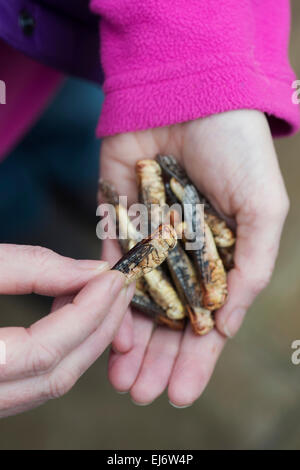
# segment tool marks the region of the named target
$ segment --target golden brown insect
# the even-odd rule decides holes
[[[138,184],[140,201],[146,205],[148,212],[152,228],[156,228],[158,224],[163,223],[163,209],[166,203],[165,189],[164,186],[161,169],[159,165],[155,160],[145,159],[137,162],[136,166],[137,182]]]
[[[198,191],[200,203],[204,205],[205,220],[210,227],[215,238],[216,245],[219,247],[227,247],[232,246],[235,242],[235,235],[225,222],[202,194]],[[184,170],[179,165],[174,157],[169,155],[166,156],[158,155],[157,160],[166,176],[172,180],[171,186],[174,193],[180,201],[183,196],[181,192],[186,186],[192,184]]]
[[[170,187],[173,192],[178,199],[178,200],[182,202],[184,195],[184,190],[185,186],[182,185],[176,178],[172,177],[170,180]],[[200,201],[199,202],[200,204]]]
[[[160,265],[166,258],[170,250],[171,250],[176,246],[177,238],[175,230],[169,225],[160,225],[150,236],[144,239],[129,250],[130,251],[121,258],[112,269],[118,270],[124,273],[127,279],[128,283],[134,281],[140,277],[145,275]]]
[[[174,330],[183,330],[185,325],[185,320],[176,320],[168,318],[164,310],[157,305],[143,289],[137,288],[134,296],[132,300],[131,305],[139,311],[143,313],[150,318],[152,318],[157,324],[162,326],[166,326]]]
[[[191,261],[188,256],[178,243],[175,248],[168,254],[167,263],[173,280],[181,299],[186,307],[192,326],[194,332],[199,335],[206,335],[214,326],[214,321],[212,317],[211,311],[202,307],[202,292],[199,280],[197,278],[196,272]]]
[[[203,297],[203,306],[212,311],[221,307],[225,302],[227,295],[227,279],[224,267],[217,250],[212,233],[208,225],[205,222],[205,259],[207,263],[210,276],[209,282],[203,281],[203,286],[204,290]]]
[[[101,180],[99,182],[99,193],[100,197],[105,199],[108,203],[113,205],[115,209],[116,215],[117,234],[119,243],[123,253],[125,253],[134,246],[137,242],[142,240],[141,232],[138,232],[132,223],[128,215],[127,209],[120,203],[119,195],[113,185],[108,182],[109,181]]]
[[[170,223],[174,228],[176,232],[178,240],[179,238],[184,243],[188,242],[188,226],[186,221],[182,221],[181,215],[179,214],[177,210],[173,209],[171,209],[169,213],[169,221]]]
[[[183,305],[176,291],[162,269],[158,268],[144,275],[145,280],[147,284],[147,289],[153,299],[166,313],[167,317],[173,320],[179,320],[185,318],[185,310]]]
[[[235,237],[233,231],[227,226],[226,222],[219,217],[216,213],[209,212],[205,212],[205,219],[209,226],[214,236],[215,242],[218,247],[223,248],[228,248],[234,245],[235,241]]]
[[[151,204],[155,204],[162,205],[165,203],[165,192],[161,169],[158,163],[155,160],[147,159],[137,161],[136,168],[137,178],[141,201],[145,203],[149,209]]]
[[[164,208],[166,201],[165,189],[162,177],[161,169],[158,163],[154,160],[141,160],[137,162],[136,167],[140,198],[141,202],[145,204],[149,212],[151,220],[151,226],[155,226],[165,217]],[[185,315],[184,308],[176,292],[171,283],[165,274],[161,269],[157,269],[144,276],[147,285],[147,289],[154,301],[165,311],[168,318],[175,320],[183,319]]]

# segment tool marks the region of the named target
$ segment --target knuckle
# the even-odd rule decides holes
[[[50,259],[54,257],[54,252],[51,250],[47,248],[39,246],[34,246],[27,248],[29,249],[29,253],[32,259],[37,261],[41,267],[42,266],[47,265]]]
[[[59,359],[58,354],[54,351],[42,344],[37,342],[36,340],[33,340],[32,348],[31,348],[28,359],[27,361],[29,365],[29,369],[35,374],[33,375],[38,375],[47,372],[53,368]],[[33,336],[30,328],[27,330],[30,336]]]
[[[272,220],[284,220],[288,213],[290,204],[288,196],[285,192],[284,194],[279,195],[277,194],[273,196],[272,200],[268,205],[266,208],[266,217]]]
[[[285,195],[282,199],[282,210],[285,217],[286,217],[289,211],[290,207],[290,202],[289,198],[287,194],[285,194]]]
[[[265,273],[262,275],[261,275],[251,282],[251,289],[254,296],[257,296],[260,292],[266,288],[270,281],[272,276],[272,271],[268,271],[270,272]]]
[[[77,376],[72,372],[66,369],[59,368],[55,371],[50,376],[47,382],[47,396],[51,399],[59,398],[65,395],[70,391],[77,381]]]
[[[288,196],[286,191],[272,191],[272,193],[269,193],[264,196],[254,197],[248,200],[244,208],[244,214],[247,218],[249,222],[253,223],[257,220],[261,220],[262,218],[266,220],[272,220],[276,221],[281,220],[286,217],[289,210],[290,204]]]

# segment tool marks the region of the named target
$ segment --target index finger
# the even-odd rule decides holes
[[[123,296],[124,315],[128,304],[131,299],[127,297],[127,290],[123,288],[125,280],[124,275],[116,271],[109,271],[98,276],[88,283],[73,300],[73,302],[50,314],[28,328],[4,328],[0,330],[0,339],[6,344],[6,364],[0,367],[0,381],[12,380],[44,373],[52,369],[62,358],[79,345],[97,329],[104,319],[117,297]]]
[[[62,256],[45,247],[7,244],[0,244],[0,294],[15,295],[34,293],[51,296],[56,296],[64,294],[76,293],[93,277],[102,272],[109,269],[108,264],[102,261],[84,260],[76,260]]]

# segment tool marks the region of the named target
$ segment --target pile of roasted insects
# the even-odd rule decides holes
[[[145,205],[151,215],[151,235],[143,239],[130,218],[125,207],[120,203],[118,194],[109,182],[100,180],[100,190],[102,195],[115,209],[118,232],[126,235],[119,236],[119,242],[124,256],[114,267],[125,274],[129,282],[136,280],[136,291],[131,305],[152,319],[157,323],[178,330],[184,329],[187,319],[190,320],[193,330],[197,335],[207,334],[214,326],[214,312],[224,304],[227,294],[226,272],[232,268],[235,239],[234,233],[205,198],[193,185],[182,168],[178,164],[174,157],[158,155],[156,160],[141,160],[137,162],[136,170],[140,201]],[[198,208],[205,207],[200,218]],[[185,248],[200,240],[192,249]],[[162,223],[166,218],[166,207],[169,223]],[[181,215],[178,207],[183,210],[183,218]]]

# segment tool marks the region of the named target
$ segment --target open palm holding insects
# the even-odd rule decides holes
[[[163,327],[154,327],[153,322],[129,310],[114,340],[109,360],[109,379],[118,391],[129,392],[136,403],[147,404],[153,401],[167,388],[170,402],[176,406],[183,407],[190,405],[198,398],[208,383],[218,358],[228,337],[232,337],[238,331],[247,309],[257,295],[269,282],[277,255],[282,228],[289,206],[288,198],[280,171],[268,124],[263,112],[243,110],[223,113],[206,118],[166,127],[108,137],[102,141],[100,177],[113,182],[119,194],[128,196],[128,205],[135,203],[138,199],[135,172],[136,161],[153,157],[157,154],[172,154],[183,167],[194,184],[235,229],[237,237],[234,259],[234,268],[228,273],[228,297],[225,304],[215,315],[216,327],[206,336],[196,337],[189,327],[183,332],[169,330]],[[102,257],[112,264],[118,260],[121,254],[116,240],[105,240]]]

